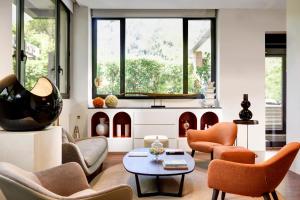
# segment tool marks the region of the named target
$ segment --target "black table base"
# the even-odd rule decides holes
[[[181,179],[179,187],[178,193],[174,193],[162,192],[160,189],[160,185],[159,176],[156,176],[156,182],[157,192],[146,193],[142,193],[141,190],[139,178],[137,174],[135,174],[136,185],[137,189],[138,197],[142,197],[157,196],[167,196],[178,197],[182,197],[182,193],[183,189],[184,179],[185,175],[183,174],[181,175]]]

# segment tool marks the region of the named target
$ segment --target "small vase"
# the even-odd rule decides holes
[[[102,136],[107,136],[108,134],[108,124],[105,123],[105,118],[100,118],[100,122],[96,127],[96,131],[97,135]]]
[[[184,125],[182,125],[185,131],[185,135],[186,135],[188,128],[189,130],[190,125],[188,121],[184,121],[186,122],[182,124]]]
[[[151,143],[151,148],[149,149],[151,154],[153,154],[155,157],[155,161],[158,162],[159,160],[159,156],[161,153],[162,155],[164,151],[163,144],[159,141],[158,137],[158,135],[152,144]]]
[[[248,94],[244,94],[243,97],[243,102],[242,100],[241,105],[243,109],[240,111],[239,116],[241,120],[250,120],[252,117],[252,112],[249,110],[248,109],[251,105],[251,104],[248,100]]]

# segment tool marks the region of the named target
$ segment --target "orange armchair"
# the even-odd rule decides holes
[[[187,131],[187,138],[188,144],[192,150],[192,154],[190,155],[194,156],[195,151],[205,152],[206,153],[210,153],[211,155],[211,159],[213,159],[213,150],[214,146],[218,146],[222,145],[231,146],[233,145],[237,136],[237,126],[235,123],[229,122],[219,122],[208,129],[206,130],[193,130],[191,129]]]
[[[296,142],[288,144],[284,147],[274,156],[270,159],[262,163],[258,164],[245,164],[221,160],[216,159],[212,161],[209,165],[208,170],[208,186],[214,189],[213,193],[212,200],[217,200],[219,191],[222,191],[222,199],[224,199],[226,193],[230,193],[247,196],[255,197],[259,197],[263,196],[265,200],[271,200],[269,193],[271,193],[274,200],[278,200],[275,190],[280,183],[283,179],[291,165],[300,148],[300,143]]]

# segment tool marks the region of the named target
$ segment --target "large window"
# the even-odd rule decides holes
[[[40,77],[44,76],[55,82],[61,92],[63,97],[67,98],[69,94],[69,35],[70,11],[58,0],[45,0],[41,4],[39,0],[14,0],[12,6],[13,19],[12,30],[14,41],[13,46],[14,58],[13,62],[14,70],[20,82],[24,85],[26,89],[31,90]]]
[[[110,94],[115,94],[122,98],[147,98],[148,94],[161,95],[168,98],[175,97],[199,97],[206,86],[208,81],[215,81],[215,21],[213,18],[209,19],[165,18],[94,18],[92,22],[93,32],[93,96],[98,96]]]

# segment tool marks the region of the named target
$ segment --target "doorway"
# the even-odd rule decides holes
[[[265,118],[266,124],[265,128],[266,134],[266,148],[280,148],[286,144],[286,34],[266,34],[265,39],[266,44],[265,63]]]

